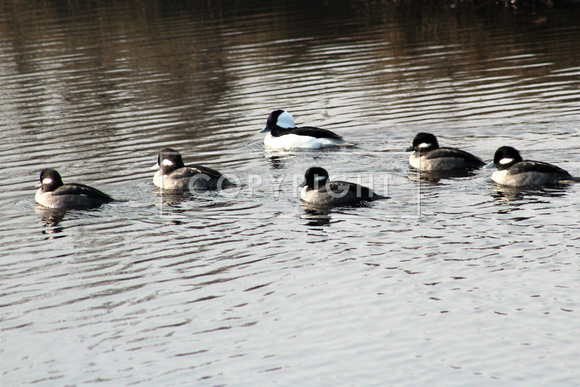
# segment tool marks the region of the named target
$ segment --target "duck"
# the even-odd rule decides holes
[[[538,186],[577,181],[580,181],[580,178],[574,177],[567,171],[555,165],[546,162],[527,160],[523,160],[518,150],[510,146],[502,146],[495,151],[493,163],[499,169],[493,173],[491,178],[496,183],[500,185],[512,187]]]
[[[35,202],[46,208],[57,209],[84,208],[95,207],[105,203],[112,202],[114,199],[109,195],[95,188],[82,184],[76,183],[64,184],[61,175],[55,170],[51,168],[46,168],[40,172],[40,182],[38,186],[40,186],[35,195]]]
[[[191,189],[220,189],[235,185],[218,171],[211,168],[198,165],[184,165],[183,159],[179,151],[169,148],[164,148],[159,152],[157,163],[151,169],[158,169],[153,178],[153,184],[157,187],[167,190],[178,190],[183,191]]]
[[[382,199],[385,197],[374,192],[369,188],[355,183],[342,181],[330,181],[328,172],[324,168],[318,167],[312,167],[307,169],[304,176],[304,180],[299,186],[301,190],[300,194],[301,200],[308,204],[319,206],[330,206]]]
[[[409,163],[413,168],[424,171],[437,171],[468,170],[477,169],[487,165],[480,158],[468,152],[456,148],[446,147],[439,147],[436,136],[430,133],[420,132],[413,138],[412,146],[406,149],[406,151],[413,151],[409,158]]]
[[[345,140],[339,135],[329,130],[309,126],[301,127],[296,127],[293,116],[289,113],[283,110],[274,110],[268,117],[266,127],[259,132],[267,134],[264,139],[264,143],[267,147],[275,149],[317,149],[342,145],[353,146]]]

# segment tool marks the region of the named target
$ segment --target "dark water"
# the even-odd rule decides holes
[[[460,147],[490,161],[497,146],[512,145],[528,158],[552,162],[580,176],[579,144],[580,100],[580,9],[571,7],[533,15],[341,3],[290,2],[195,5],[184,2],[7,2],[0,3],[0,161],[2,165],[0,239],[0,384],[77,385],[90,383],[165,385],[563,385],[580,385],[579,318],[580,189],[578,185],[521,191],[499,189],[491,183],[489,168],[464,177],[423,182],[409,171],[406,149],[417,131],[434,132],[442,145]],[[186,161],[214,167],[241,183],[236,189],[174,197],[162,194],[151,185],[156,153],[167,145],[181,151]],[[327,213],[313,213],[299,203],[296,186],[307,167],[315,165],[327,168],[331,175],[367,184],[391,198],[360,207],[337,208]],[[357,144],[357,148],[316,152],[272,152],[263,148],[261,130],[269,113],[280,107],[292,113],[298,124],[328,128]],[[93,210],[62,213],[35,208],[34,193],[40,169],[57,168],[66,182],[87,182],[120,200]]]

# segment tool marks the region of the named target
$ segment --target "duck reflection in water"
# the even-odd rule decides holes
[[[410,167],[408,177],[410,180],[427,183],[435,184],[439,183],[441,179],[463,178],[477,175],[477,172],[474,170],[449,170],[439,171],[431,170],[433,171],[418,170]]]
[[[181,191],[159,191],[155,205],[159,211],[160,215],[172,217],[175,222],[179,223],[179,219],[183,219],[184,221],[203,218],[209,216],[209,214],[231,205],[232,202],[224,201],[218,192],[214,191],[206,192],[202,195],[196,195],[195,192]]]
[[[570,188],[570,185],[566,184],[555,185],[547,187],[537,187],[521,188],[502,186],[496,184],[491,195],[500,204],[514,203],[518,201],[524,203],[535,202],[533,203],[548,202],[550,198],[564,197]]]
[[[279,155],[269,155],[271,156],[267,156],[270,163],[272,167],[272,169],[284,169],[286,166],[286,161],[289,157],[289,155],[285,156]]]
[[[332,213],[338,214],[353,215],[352,213],[348,214],[348,209],[365,208],[371,207],[368,202],[360,201],[362,202],[357,202],[338,206],[317,206],[304,202],[302,202],[301,206],[304,212],[300,217],[302,219],[307,220],[306,226],[330,226],[334,223],[342,222],[344,220],[332,220]]]
[[[312,150],[294,150],[290,151],[282,150],[273,150],[269,149],[265,152],[265,156],[271,164],[272,169],[286,169],[288,166],[288,161],[293,159],[302,155],[307,155],[315,160],[325,160],[327,156],[330,152],[337,152],[341,149],[333,148],[323,148],[323,149],[314,151]]]
[[[302,208],[305,212],[299,217],[307,221],[306,225],[311,226],[330,226],[332,221],[331,212],[331,208],[325,208],[315,207],[310,205],[306,203],[302,203]]]
[[[50,235],[48,239],[52,239],[61,238],[65,235],[56,236],[64,231],[64,227],[58,226],[62,222],[69,209],[52,209],[38,206],[34,209],[36,213],[41,214],[41,220],[45,228],[42,232],[43,234]]]
[[[192,192],[187,191],[169,190],[158,190],[157,195],[156,206],[166,206],[169,208],[178,208],[179,205],[185,201],[194,199],[195,197]]]
[[[35,211],[37,214],[41,215],[41,221],[44,227],[42,231],[43,234],[47,235],[47,239],[55,239],[67,237],[67,233],[63,232],[68,228],[60,224],[65,220],[66,216],[68,221],[79,219],[84,219],[103,211],[103,207],[98,207],[87,209],[82,209],[60,208],[56,209],[39,206],[36,206]]]

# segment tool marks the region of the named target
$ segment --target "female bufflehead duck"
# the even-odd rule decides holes
[[[279,149],[294,149],[298,148],[307,149],[316,149],[333,146],[342,145],[352,145],[345,141],[342,137],[328,130],[314,127],[296,127],[292,115],[282,110],[276,110],[269,115],[266,126],[260,133],[269,132],[264,139],[264,144],[269,147]]]
[[[221,173],[214,169],[198,165],[191,165],[185,166],[181,156],[179,152],[170,148],[164,148],[158,153],[158,163],[151,168],[154,169],[159,169],[155,174],[153,178],[153,182],[155,186],[168,190],[207,189],[221,189],[234,184],[224,177]]]
[[[57,209],[74,208],[83,208],[94,207],[114,200],[112,197],[92,187],[82,184],[74,183],[68,184],[64,184],[60,175],[55,169],[47,168],[40,173],[40,189],[36,192],[35,199],[37,203],[45,207]]]
[[[328,206],[344,204],[363,201],[370,201],[385,198],[375,193],[369,188],[351,182],[335,181],[329,181],[329,174],[325,169],[318,167],[311,167],[305,173],[305,177],[304,182],[298,186],[302,187],[301,194],[301,199],[309,204],[321,206]]]
[[[419,170],[428,171],[436,171],[466,169],[475,169],[486,165],[481,159],[469,153],[459,149],[448,147],[444,147],[440,148],[437,139],[433,134],[421,132],[414,137],[412,145],[405,151],[414,151],[409,158],[409,162],[411,166]]]
[[[499,169],[492,174],[492,180],[501,185],[515,187],[532,186],[554,184],[565,181],[579,181],[580,179],[572,176],[566,170],[551,164],[544,162],[523,160],[518,150],[512,147],[506,146],[502,146],[495,151],[493,164]]]

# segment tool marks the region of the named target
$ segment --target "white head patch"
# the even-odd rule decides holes
[[[171,161],[172,160],[167,159],[163,159],[162,161],[162,165],[165,166],[171,166],[175,164]]]
[[[512,158],[501,158],[503,159],[499,160],[499,164],[505,165],[510,163],[513,162],[514,159]]]
[[[422,143],[418,145],[420,146],[419,147],[420,149],[425,148],[431,147],[433,145],[430,143]]]
[[[52,183],[54,181],[50,178],[45,178],[42,180],[42,184],[44,185],[48,185]]]
[[[295,123],[294,119],[292,115],[286,112],[282,112],[279,116],[276,123],[279,127],[287,129],[289,128],[293,128],[295,127]]]
[[[315,179],[317,181],[322,181],[326,180],[326,176],[316,176]]]

